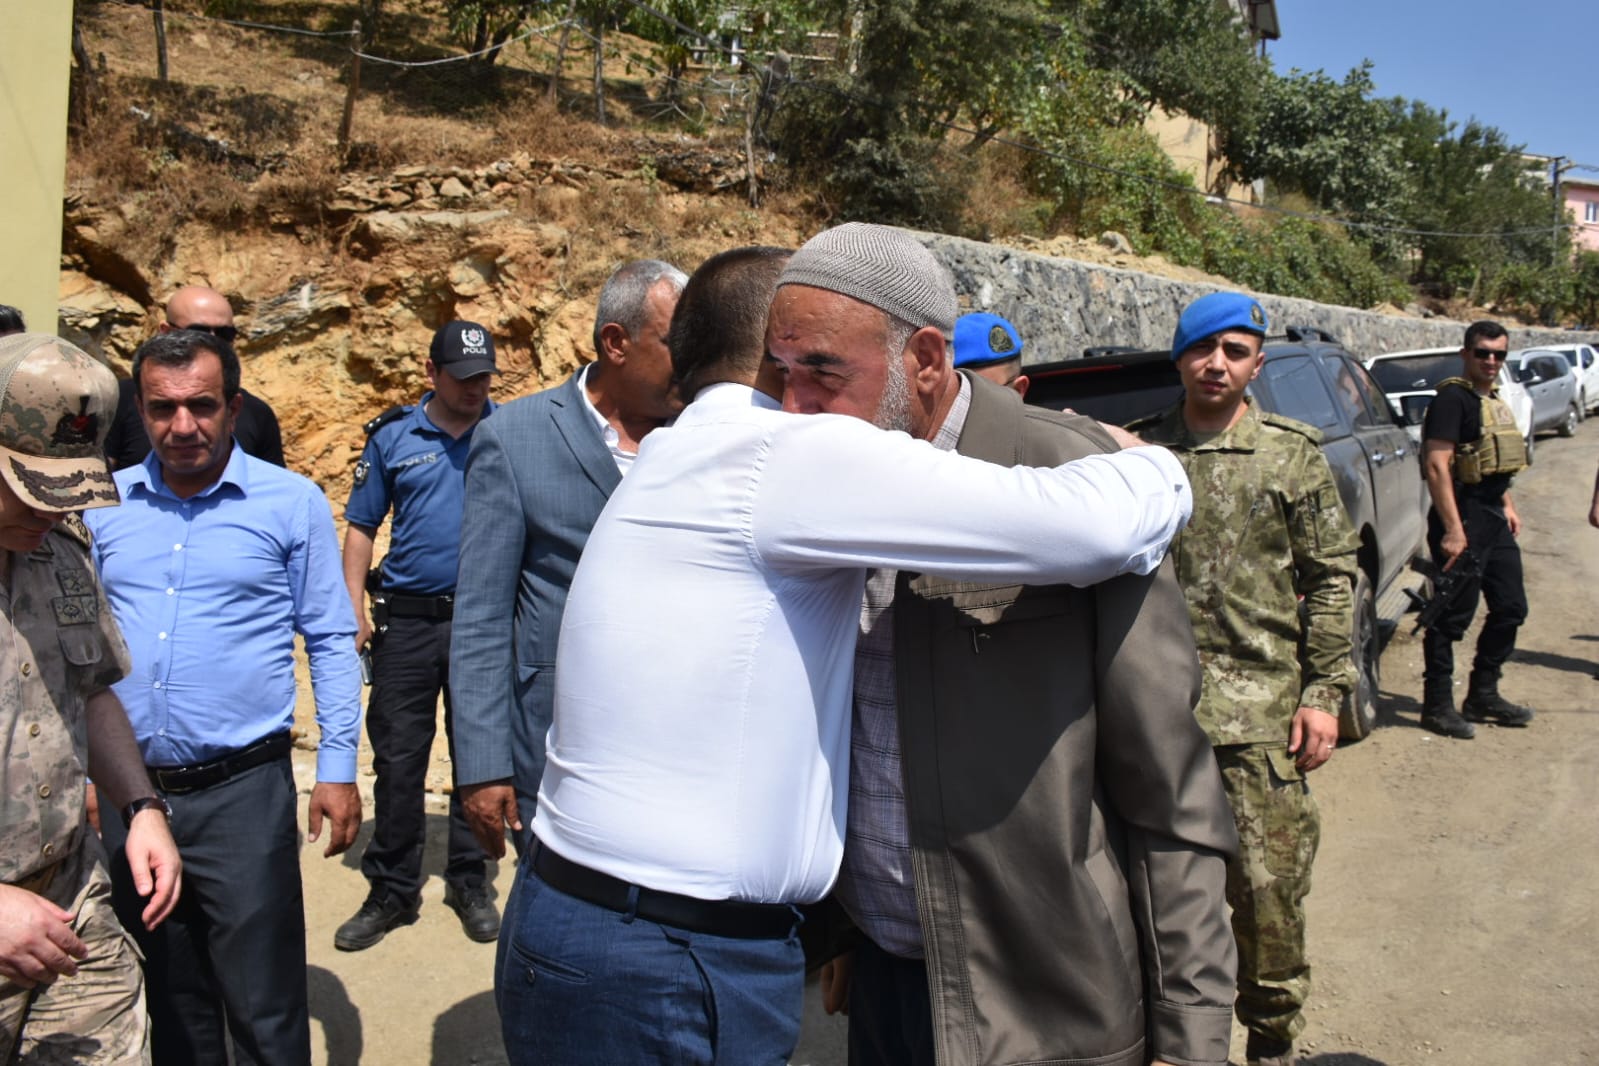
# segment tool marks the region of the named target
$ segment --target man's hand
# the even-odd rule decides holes
[[[1449,570],[1469,545],[1463,528],[1445,532],[1440,543],[1440,548],[1446,557],[1442,570]]]
[[[358,653],[366,649],[370,641],[374,631],[368,612],[362,609],[357,609],[357,631],[355,637],[356,648]]]
[[[85,791],[85,803],[86,817],[89,824],[98,835],[101,830],[99,814],[98,791],[92,781],[86,782]]]
[[[846,952],[823,964],[819,977],[819,983],[824,1011],[829,1015],[841,1013],[847,1016],[849,1012],[849,992],[853,968],[853,951]]]
[[[1121,449],[1144,446],[1147,442],[1119,426],[1108,423],[1100,422],[1100,426],[1110,435]]]
[[[1290,753],[1297,754],[1295,764],[1302,772],[1307,773],[1321,766],[1330,759],[1338,737],[1338,719],[1336,715],[1315,708],[1300,706],[1292,719],[1288,749]]]
[[[359,793],[354,783],[319,782],[313,787],[308,806],[308,841],[315,842],[320,838],[324,814],[332,824],[323,857],[332,857],[348,849],[354,841],[362,821],[362,807]]]
[[[513,831],[521,832],[523,828],[514,789],[507,778],[458,787],[466,819],[477,840],[490,857],[498,859],[505,855],[505,827],[509,826]]]
[[[181,859],[164,812],[155,808],[146,808],[135,815],[127,831],[125,852],[138,896],[149,900],[142,914],[142,920],[147,930],[154,930],[171,912],[177,901],[181,886]]]
[[[24,989],[50,984],[59,976],[76,974],[76,961],[87,957],[87,946],[71,931],[72,915],[39,895],[16,886],[0,885],[0,974]]]
[[[1508,495],[1503,498],[1503,509],[1509,530],[1513,537],[1518,537],[1522,527],[1522,522]]]

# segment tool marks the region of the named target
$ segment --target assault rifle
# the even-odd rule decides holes
[[[1413,589],[1404,589],[1405,594],[1418,611],[1412,634],[1431,628],[1457,601],[1467,586],[1480,578],[1484,567],[1482,556],[1469,546],[1455,561],[1453,566],[1445,570],[1429,560],[1418,558],[1411,560],[1410,568],[1427,579],[1430,587],[1430,595],[1425,595]]]
[[[1431,628],[1456,602],[1468,586],[1480,579],[1485,567],[1485,556],[1480,549],[1490,534],[1483,530],[1482,507],[1461,503],[1468,546],[1447,570],[1430,560],[1414,558],[1409,567],[1429,580],[1430,595],[1424,595],[1411,588],[1404,592],[1418,611],[1412,634]]]

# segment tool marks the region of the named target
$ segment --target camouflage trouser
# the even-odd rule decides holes
[[[1310,968],[1306,956],[1303,899],[1311,888],[1311,867],[1319,843],[1320,821],[1316,803],[1284,744],[1216,747],[1215,753],[1234,812],[1241,845],[1240,855],[1227,868],[1227,893],[1238,950],[1238,994],[1235,1009],[1238,1019],[1250,1030],[1280,1040],[1293,1040],[1305,1025],[1301,1012],[1311,988]]]
[[[77,973],[29,990],[0,977],[0,1062],[22,1066],[105,1066],[150,1063],[148,1028],[140,955],[132,939],[124,931],[113,910],[105,856],[97,835],[85,827],[82,842],[60,865],[43,896],[76,916],[72,930],[88,947],[88,956],[77,963]]]

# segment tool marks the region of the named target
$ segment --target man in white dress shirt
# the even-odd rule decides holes
[[[785,1062],[798,1034],[804,972],[795,905],[821,899],[837,876],[845,826],[852,657],[866,567],[892,565],[983,580],[1085,584],[1155,567],[1192,506],[1182,469],[1161,449],[1135,448],[1050,469],[1006,468],[962,457],[854,418],[784,414],[773,396],[750,387],[781,253],[743,249],[710,259],[684,288],[670,336],[674,359],[705,364],[679,376],[698,393],[675,424],[652,434],[594,528],[572,585],[559,644],[555,708],[530,854],[519,869],[500,943],[496,993],[512,1063],[575,1064],[658,1061],[743,1064]],[[955,311],[946,276],[918,261],[878,280],[911,322],[951,330]]]

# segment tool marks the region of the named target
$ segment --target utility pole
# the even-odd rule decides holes
[[[1574,161],[1566,161],[1568,157],[1555,156],[1551,158],[1551,184],[1553,195],[1554,224],[1552,235],[1551,261],[1553,266],[1559,267],[1559,232],[1567,226],[1565,210],[1561,188],[1561,176],[1566,172],[1573,169],[1579,169],[1581,165]]]

